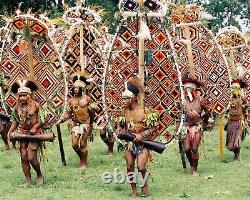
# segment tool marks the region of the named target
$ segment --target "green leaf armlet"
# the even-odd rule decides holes
[[[126,119],[125,116],[121,116],[118,118],[118,122],[121,127],[124,128],[126,123]]]
[[[155,126],[159,118],[159,116],[157,112],[155,111],[153,111],[151,112],[147,114],[146,114],[145,118],[146,126],[147,128],[151,128]]]
[[[93,102],[94,103],[90,103],[88,107],[89,110],[91,111],[97,108],[97,104]]]
[[[13,124],[14,122],[19,123],[20,121],[20,119],[16,110],[16,108],[12,113],[10,119],[10,120]]]

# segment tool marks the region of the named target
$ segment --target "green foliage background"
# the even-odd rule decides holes
[[[197,1],[184,0],[176,1],[166,1],[169,2],[173,2],[182,4],[195,3],[202,6],[206,8],[206,10],[216,18],[208,23],[209,28],[216,32],[220,28],[226,26],[232,25],[240,27],[239,18],[241,22],[246,24],[244,25],[249,27],[250,21],[250,4],[248,0],[214,0],[204,1],[196,0]],[[41,13],[46,11],[51,18],[55,18],[63,14],[63,9],[62,0],[58,0],[58,5],[55,0],[0,0],[0,15],[12,15],[21,2],[21,11],[28,11],[30,8],[34,14],[36,12]],[[104,20],[108,20],[111,32],[114,32],[116,24],[114,17],[115,12],[119,10],[117,6],[119,0],[86,0],[87,4],[91,6],[100,6],[104,8],[106,12],[104,16]],[[72,6],[76,6],[76,0],[65,0],[65,4]]]

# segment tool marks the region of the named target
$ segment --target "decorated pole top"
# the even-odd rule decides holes
[[[178,6],[173,9],[171,16],[172,22],[175,24],[179,24],[192,23],[200,21],[201,17],[201,14],[202,8],[198,6],[194,5],[190,5],[186,6]]]
[[[162,2],[161,1],[147,0],[120,0],[118,7],[119,7],[120,13],[123,17],[133,17],[137,16],[139,17],[145,15],[146,12],[147,16],[148,17],[164,17],[166,13],[166,9]]]
[[[210,20],[215,18],[210,14],[205,11],[202,7],[195,5],[179,5],[174,7],[171,13],[171,19],[175,26],[179,27],[180,26],[194,25],[201,22],[202,19],[205,19]]]
[[[74,7],[71,8],[64,13],[63,17],[62,17],[64,21],[70,25],[82,24],[87,25],[93,25],[98,24],[102,20],[98,12],[96,12],[92,10],[86,5],[84,3],[78,2],[78,6]]]
[[[235,56],[235,50],[236,50],[245,46],[246,46],[246,43],[242,33],[240,32],[238,28],[233,26],[229,26],[221,29],[219,31],[216,38],[218,42],[221,46],[223,50],[229,53],[228,57],[230,62],[231,72],[232,78],[234,79],[238,77],[240,75],[241,71],[236,65]]]
[[[243,34],[239,30],[238,28],[233,26],[228,26],[230,27],[227,27],[220,29],[216,37],[219,44],[220,45],[221,45],[224,50],[235,49],[243,47],[246,45],[246,42],[243,36],[242,36]]]

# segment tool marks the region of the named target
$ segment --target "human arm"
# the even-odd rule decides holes
[[[17,110],[15,109],[12,113],[12,114],[10,119],[12,123],[10,128],[7,134],[8,138],[9,140],[10,138],[10,134],[14,131],[16,131],[14,130],[18,127],[20,120],[18,116]]]
[[[63,116],[62,115],[56,124],[57,125],[58,125],[65,122],[66,121],[71,118],[73,111],[71,100],[69,100],[68,104],[66,106],[66,111]]]

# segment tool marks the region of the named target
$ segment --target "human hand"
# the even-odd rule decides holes
[[[37,129],[35,128],[31,128],[29,132],[30,132],[31,135],[35,135],[37,133]]]
[[[136,144],[140,144],[142,140],[142,135],[140,134],[135,134],[136,138],[135,137],[134,141]]]
[[[10,140],[12,139],[12,135],[15,133],[11,132],[8,132],[7,135],[7,139]]]

